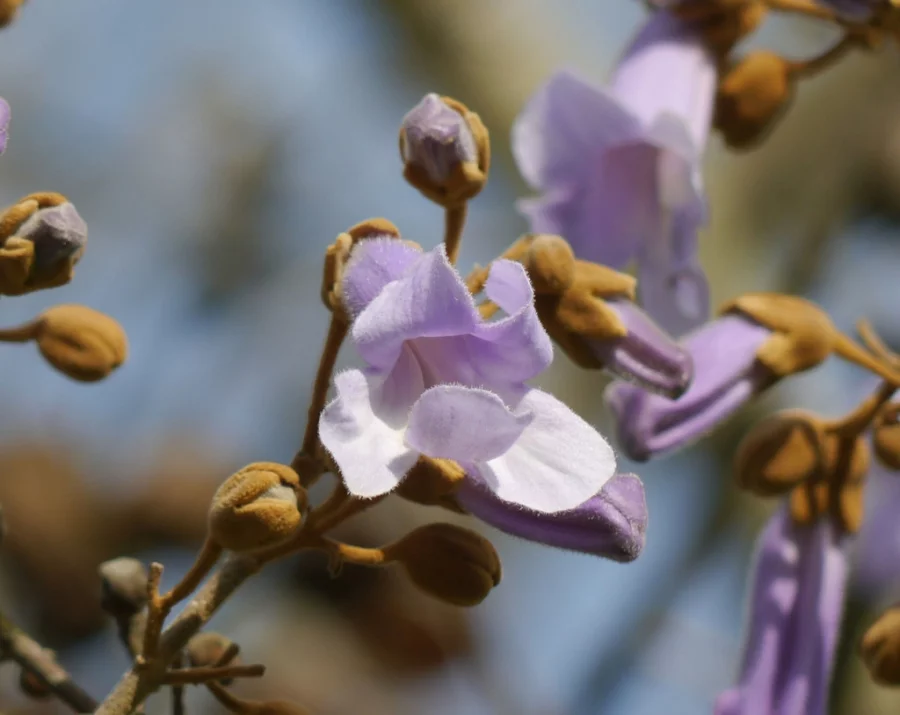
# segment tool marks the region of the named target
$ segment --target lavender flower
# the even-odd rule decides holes
[[[343,278],[344,302],[354,319],[350,335],[367,366],[365,371],[349,370],[336,376],[337,398],[321,413],[320,438],[339,466],[348,490],[361,497],[373,497],[393,490],[421,455],[458,461],[468,474],[476,475],[501,499],[544,513],[574,508],[596,494],[616,471],[612,448],[596,431],[549,394],[527,387],[524,382],[545,369],[552,360],[552,346],[535,313],[532,289],[522,265],[504,259],[493,264],[484,294],[507,314],[494,322],[483,321],[464,283],[448,261],[442,245],[427,254],[396,238],[361,241],[352,253]]]
[[[750,398],[771,384],[775,378],[756,358],[757,351],[772,334],[770,330],[739,314],[725,314],[685,338],[683,343],[694,360],[694,378],[686,392],[676,400],[670,400],[621,381],[608,386],[605,397],[617,420],[619,444],[632,459],[644,460],[681,447],[700,438],[733,413]]]
[[[4,99],[0,98],[0,154],[5,152],[8,141],[8,133],[11,116],[11,112],[9,104]]]
[[[696,257],[697,231],[706,219],[700,164],[710,126],[716,82],[716,62],[700,35],[668,12],[662,10],[653,16],[620,61],[608,89],[599,89],[570,71],[560,72],[532,97],[513,127],[513,151],[525,181],[544,195],[519,204],[531,222],[533,232],[563,235],[581,258],[619,268],[637,259],[642,305],[668,330],[678,336],[707,319],[709,289]]]
[[[721,694],[716,703],[714,715],[825,715],[830,677],[841,618],[848,567],[843,538],[830,520],[824,519],[812,526],[801,527],[793,523],[783,507],[772,518],[758,540],[754,582],[751,593],[750,616],[739,685]]]
[[[622,562],[634,561],[643,549],[648,515],[643,486],[639,478],[632,474],[618,474],[603,486],[598,494],[576,508],[551,515],[541,514],[498,499],[480,480],[470,479],[462,485],[456,494],[457,501],[474,516],[506,533],[550,546],[587,553]]]

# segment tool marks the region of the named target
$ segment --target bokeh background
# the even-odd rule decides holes
[[[90,225],[90,243],[71,285],[2,303],[2,325],[19,324],[56,302],[81,302],[115,316],[130,335],[131,358],[113,377],[98,385],[75,384],[51,370],[30,346],[4,345],[0,386],[0,495],[10,532],[0,557],[0,608],[48,646],[86,689],[100,698],[129,663],[99,605],[98,563],[122,553],[165,562],[172,583],[202,539],[208,499],[221,479],[251,460],[289,461],[296,449],[327,316],[318,299],[322,251],[338,232],[369,216],[384,215],[425,246],[441,240],[442,214],[403,182],[395,137],[401,117],[428,90],[456,96],[480,113],[491,132],[496,161],[487,190],[473,203],[460,263],[487,262],[527,228],[513,202],[526,191],[509,154],[509,127],[528,95],[557,68],[571,65],[601,80],[644,17],[634,0],[171,0],[160,2],[33,0],[0,38],[0,92],[12,105],[11,142],[0,162],[0,203],[43,189],[68,195]],[[647,547],[636,563],[619,565],[517,541],[486,529],[504,559],[504,581],[482,606],[464,613],[421,596],[398,574],[349,569],[331,581],[319,559],[295,559],[259,576],[211,625],[241,643],[246,658],[270,666],[265,680],[236,686],[243,695],[290,698],[321,714],[690,715],[710,712],[715,693],[730,683],[738,664],[747,572],[754,537],[772,506],[733,490],[730,461],[737,440],[752,420],[784,403],[836,414],[853,406],[873,384],[856,368],[831,363],[774,391],[698,447],[636,470],[645,480],[650,513]],[[751,289],[791,290],[822,302],[845,331],[866,315],[891,345],[899,346],[900,91],[896,53],[854,58],[804,86],[790,115],[761,148],[745,156],[726,153],[714,140],[707,167],[713,221],[701,240],[717,301]],[[834,712],[861,715],[897,712],[900,694],[872,686],[851,649],[875,610],[900,595],[900,524],[887,504],[900,506],[900,476],[873,473],[868,498],[882,518],[859,540],[845,638],[836,675]],[[561,354],[544,382],[595,424],[608,429],[601,398],[605,377],[575,370]],[[375,546],[441,514],[393,500],[345,529],[347,538]],[[796,57],[813,54],[834,40],[833,32],[812,22],[776,21],[754,40]],[[14,666],[0,667],[0,712],[60,713],[60,705],[27,700],[18,691]],[[190,713],[221,711],[206,693],[197,689],[189,698]],[[157,695],[147,712],[168,712],[169,700]]]

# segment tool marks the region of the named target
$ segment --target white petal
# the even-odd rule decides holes
[[[394,489],[417,460],[418,454],[405,445],[404,438],[406,423],[397,418],[396,404],[392,404],[389,416],[379,415],[379,393],[381,385],[357,370],[350,370],[336,375],[335,380],[338,395],[322,412],[319,431],[320,439],[339,467],[347,489],[356,496],[370,498],[387,493]]]
[[[516,410],[527,409],[533,413],[533,419],[512,448],[503,456],[478,465],[478,470],[487,484],[500,498],[540,512],[552,513],[574,508],[594,496],[615,473],[616,463],[613,449],[601,435],[560,401],[546,393],[533,388],[522,400]]]

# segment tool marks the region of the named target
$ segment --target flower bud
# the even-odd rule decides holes
[[[58,193],[30,194],[5,212],[0,220],[0,232],[4,239],[0,252],[0,292],[9,295],[17,295],[45,288],[51,288],[70,282],[74,267],[83,254],[87,239],[87,226],[73,205]]]
[[[425,96],[421,102],[404,117],[400,132],[400,151],[406,180],[429,199],[445,207],[458,206],[478,194],[486,182],[490,159],[490,148],[487,130],[478,116],[458,101],[432,93]]]
[[[232,645],[232,641],[223,635],[215,632],[201,632],[190,639],[186,648],[190,667],[212,667],[224,665],[219,661]],[[236,656],[227,663],[227,665],[240,665],[240,658]],[[231,677],[217,681],[224,685],[229,685],[234,681]]]
[[[51,365],[69,377],[78,381],[91,382],[105,378],[125,361],[128,351],[127,338],[121,327],[114,319],[90,308],[79,305],[59,305],[46,310],[37,321],[35,337],[40,352]]]
[[[102,582],[101,605],[106,612],[118,618],[127,618],[141,611],[147,603],[148,573],[143,563],[134,558],[122,557],[104,562],[98,569]]]
[[[895,607],[886,611],[866,632],[860,644],[860,654],[873,679],[877,682],[886,685],[900,685],[900,607]]]
[[[559,236],[539,234],[532,237],[524,263],[536,294],[544,294],[559,295],[571,285],[575,277],[576,261],[574,253],[567,241]]]
[[[739,486],[762,496],[774,496],[786,493],[801,483],[821,476],[824,466],[824,428],[817,416],[812,413],[800,410],[787,410],[770,416],[758,423],[745,435],[738,448],[735,459],[735,473]]]
[[[275,463],[262,462],[250,464],[231,476],[220,486],[215,495],[209,512],[208,523],[210,538],[221,547],[234,551],[245,551],[257,549],[283,541],[291,537],[300,525],[306,505],[305,491],[301,488],[298,475],[289,467]]]
[[[787,106],[793,95],[793,86],[789,63],[781,57],[769,51],[756,51],[749,54],[734,65],[725,75],[719,84],[714,113],[714,126],[721,131],[727,145],[735,149],[746,149],[758,142],[771,127]]]
[[[387,560],[402,563],[414,584],[427,593],[446,602],[460,606],[473,606],[483,601],[501,579],[501,564],[495,549],[489,541],[472,531],[447,523],[435,523],[418,528],[394,544],[385,547],[384,553]]]
[[[25,0],[0,0],[0,27],[5,27],[17,18],[20,7],[24,4]]]
[[[434,458],[421,455],[415,465],[406,475],[397,490],[398,495],[412,502],[429,506],[444,506],[454,509],[452,494],[460,485],[465,477],[465,472],[459,464],[451,460]]]
[[[876,456],[884,465],[893,470],[900,470],[900,402],[893,402],[885,406],[878,415],[873,424],[873,443]]]

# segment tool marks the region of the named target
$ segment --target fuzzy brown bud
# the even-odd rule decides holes
[[[102,606],[105,611],[116,617],[127,618],[141,611],[147,602],[148,571],[142,562],[134,558],[122,557],[104,562],[98,569],[102,582]]]
[[[300,484],[298,475],[290,467],[275,463],[260,462],[248,465],[228,478],[215,493],[209,513],[208,524],[210,538],[221,547],[234,551],[254,550],[286,540],[293,535],[301,523],[306,504],[306,495]]]
[[[446,506],[453,508],[452,494],[465,477],[465,472],[459,464],[451,460],[427,457],[422,455],[400,484],[397,490],[398,495],[415,503],[431,506]]]
[[[884,465],[893,470],[900,470],[900,402],[894,402],[885,406],[880,412],[873,425],[873,445],[876,456]]]
[[[787,106],[793,95],[793,86],[790,63],[780,56],[768,51],[755,51],[738,61],[725,75],[719,84],[715,105],[714,124],[722,133],[726,143],[732,148],[745,149],[754,145],[772,128]]]
[[[876,682],[886,685],[900,685],[900,607],[895,606],[884,613],[879,618],[866,632],[860,644],[860,654],[872,677]]]
[[[454,525],[443,523],[435,523],[418,528],[399,541],[385,548],[384,553],[387,560],[401,563],[415,585],[425,592],[448,603],[460,606],[473,606],[483,601],[501,579],[501,564],[495,549],[488,540],[474,532]]]
[[[803,482],[820,476],[824,467],[824,428],[820,419],[812,413],[799,410],[788,410],[771,415],[757,424],[745,435],[738,448],[735,458],[735,475],[739,486],[762,496],[774,496],[784,494]]]
[[[219,667],[223,665],[238,665],[242,662],[237,655],[226,663],[222,663],[221,659],[232,646],[232,641],[222,634],[211,632],[202,632],[192,637],[188,643],[186,650],[190,667]],[[231,677],[217,681],[224,685],[229,685],[234,681]]]
[[[126,360],[128,349],[127,338],[121,327],[114,319],[90,308],[79,305],[59,305],[46,310],[36,321],[34,338],[41,353],[52,366],[72,379],[85,382],[93,382],[105,378]]]
[[[0,0],[0,27],[4,27],[16,19],[20,8],[24,4],[25,0]]]

